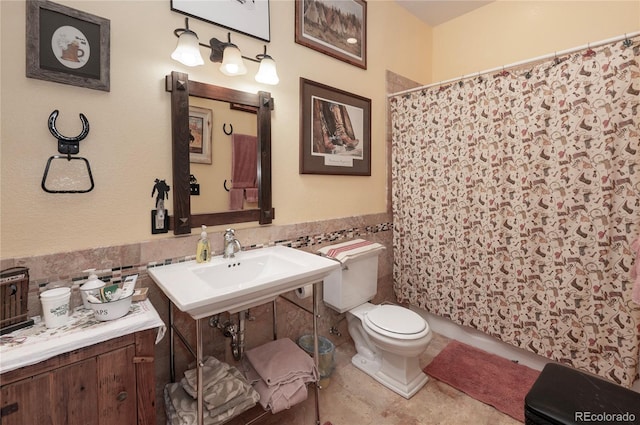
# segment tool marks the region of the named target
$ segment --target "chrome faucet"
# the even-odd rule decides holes
[[[224,241],[223,258],[233,258],[236,252],[240,252],[241,248],[241,244],[235,237],[235,230],[230,228],[225,230],[224,237]]]

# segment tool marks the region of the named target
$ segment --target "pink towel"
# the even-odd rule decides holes
[[[258,189],[256,188],[246,188],[245,191],[245,197],[248,203],[249,202],[258,202]]]
[[[255,370],[249,361],[245,357],[243,360],[243,366],[245,373],[246,379],[253,385],[253,389],[259,394],[259,401],[263,408],[269,410],[273,413],[277,413],[281,411],[289,408],[307,399],[308,394],[306,385],[310,382],[315,382],[315,378],[310,374],[306,374],[291,382],[279,384],[271,385],[266,384],[265,382]]]
[[[243,209],[244,197],[244,189],[240,189],[232,188],[229,193],[230,201],[230,207],[229,205],[230,210],[238,210]]]
[[[635,256],[635,262],[633,267],[631,271],[631,276],[633,280],[634,278],[632,293],[632,299],[636,304],[640,305],[640,236],[631,244],[631,248],[634,250]]]
[[[310,375],[316,379],[318,375],[314,360],[293,342],[287,338],[282,338],[252,349],[245,352],[246,357],[260,377],[264,380],[267,385],[273,385],[293,382],[301,377]]]
[[[257,138],[254,136],[234,133],[232,137],[232,180],[233,188],[237,189],[252,188],[256,188],[257,172]]]

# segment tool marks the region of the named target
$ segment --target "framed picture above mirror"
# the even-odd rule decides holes
[[[344,0],[340,1],[324,0],[295,0],[295,42],[363,69],[367,69],[367,3],[363,0]]]
[[[266,41],[270,41],[270,27],[269,0],[230,1],[210,0],[171,0],[171,10],[238,32]]]

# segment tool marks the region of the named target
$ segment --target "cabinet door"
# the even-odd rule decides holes
[[[92,425],[98,423],[98,411],[96,403],[98,399],[97,392],[97,385],[96,362],[95,358],[91,358],[52,371],[52,385],[50,389],[52,402],[52,414],[55,425]],[[33,385],[32,392],[39,393],[39,388]]]
[[[133,361],[135,354],[135,347],[132,345],[97,356],[98,396],[98,403],[99,421],[94,423],[101,425],[137,425],[136,384],[136,373]]]
[[[22,380],[2,388],[0,404],[0,424],[5,425],[23,425],[28,424],[49,425],[53,424],[50,407],[51,403],[49,390],[50,384],[50,374],[43,374],[35,377]],[[34,388],[39,389],[34,392]]]

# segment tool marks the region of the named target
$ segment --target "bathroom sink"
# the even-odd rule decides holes
[[[227,311],[234,312],[246,309],[272,300],[279,295],[305,285],[321,281],[329,274],[340,267],[339,263],[330,259],[296,249],[281,246],[238,252],[234,258],[213,257],[209,263],[199,263],[191,261],[155,267],[148,269],[150,276],[176,306],[196,319]]]

